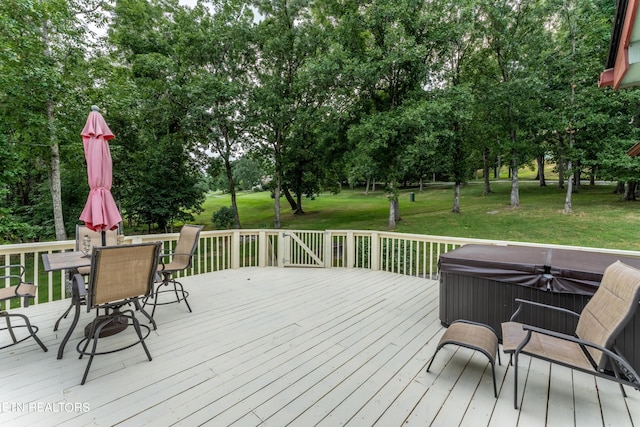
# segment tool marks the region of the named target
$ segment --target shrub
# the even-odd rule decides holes
[[[213,213],[212,218],[212,222],[216,229],[228,229],[233,228],[234,224],[234,210],[230,207],[222,206],[218,211]]]

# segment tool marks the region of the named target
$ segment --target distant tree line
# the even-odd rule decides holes
[[[233,227],[241,227],[235,192],[267,183],[274,198],[274,228],[280,228],[281,200],[297,214],[304,214],[303,199],[321,191],[338,191],[342,185],[382,183],[388,194],[390,228],[400,219],[398,190],[403,183],[435,179],[455,182],[451,211],[460,213],[460,188],[478,170],[483,170],[485,192],[491,192],[491,172],[507,164],[511,172],[510,206],[520,205],[517,170],[524,165],[538,166],[540,185],[546,185],[543,164],[550,159],[558,166],[559,185],[567,190],[563,210],[571,212],[571,194],[579,190],[580,178],[613,180],[634,189],[640,173],[638,161],[625,153],[640,137],[640,92],[635,89],[616,91],[596,87],[608,53],[615,3],[610,0],[253,0],[199,1],[195,7],[181,6],[177,0],[3,0],[0,4],[0,237],[3,241],[24,241],[39,238],[63,239],[74,227],[88,192],[80,133],[92,104],[98,105],[116,137],[110,142],[114,165],[114,196],[127,222],[169,232],[175,223],[192,220],[212,186],[230,192]]]

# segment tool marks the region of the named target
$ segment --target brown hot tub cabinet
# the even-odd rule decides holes
[[[484,323],[495,329],[501,339],[501,323],[508,320],[516,308],[515,298],[520,298],[563,307],[579,313],[597,289],[606,267],[618,260],[640,269],[640,258],[624,257],[608,254],[538,247],[492,246],[487,245],[467,245],[442,255],[439,260],[440,286],[440,321],[445,326],[449,326],[454,320],[463,319]],[[571,334],[575,332],[576,320],[568,316],[534,307],[527,306],[518,317],[519,322]],[[625,329],[618,340],[617,345],[636,370],[640,372],[640,339],[636,339],[640,333],[640,313],[634,318]]]

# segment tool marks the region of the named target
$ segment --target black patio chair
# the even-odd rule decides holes
[[[85,330],[85,338],[78,343],[77,348],[81,358],[85,355],[90,355],[81,384],[84,384],[95,355],[107,354],[119,351],[141,344],[149,360],[153,360],[144,341],[151,329],[145,325],[141,325],[131,308],[124,308],[132,305],[154,323],[152,318],[141,308],[140,301],[152,293],[160,251],[161,242],[130,245],[94,247],[92,254],[91,270],[89,276],[88,291],[85,287],[83,275],[75,274],[73,281],[74,291],[84,294],[88,312],[92,309],[102,310],[104,314],[98,314]],[[120,335],[126,326],[133,326],[137,336],[136,340],[107,351],[99,352],[97,348],[99,340],[116,334],[118,344],[125,339]],[[141,334],[144,327],[146,335]],[[93,346],[88,350],[90,342]]]
[[[9,333],[11,339],[10,343],[0,348],[3,349],[15,345],[32,337],[46,353],[49,350],[37,336],[38,327],[31,324],[28,317],[24,314],[9,310],[12,301],[21,300],[24,307],[28,307],[31,299],[35,298],[37,290],[36,286],[30,283],[24,282],[25,269],[24,265],[14,264],[8,265],[0,266],[0,282],[10,282],[10,285],[0,289],[0,304],[3,304],[4,309],[0,308],[0,317],[5,317],[6,327],[0,329]],[[29,333],[25,337],[17,338],[15,329],[25,328]],[[25,323],[16,325],[11,322],[11,318],[20,318]]]
[[[150,316],[154,318],[156,306],[170,304],[184,301],[189,311],[192,312],[191,308],[187,300],[189,294],[181,283],[175,279],[175,274],[188,268],[192,265],[194,253],[199,241],[199,236],[203,227],[185,224],[182,228],[175,249],[170,252],[161,254],[161,263],[158,267],[158,272],[162,278],[156,286],[154,293],[149,297],[145,299],[143,306],[150,305],[154,306]],[[162,300],[161,294],[171,293],[173,294],[170,298]]]

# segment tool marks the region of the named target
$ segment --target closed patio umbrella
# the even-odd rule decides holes
[[[86,226],[92,230],[102,232],[103,247],[105,243],[105,235],[104,231],[116,229],[122,219],[111,193],[112,181],[112,160],[108,140],[115,138],[96,106],[92,106],[92,110],[89,114],[86,124],[81,133],[83,140],[84,149],[87,166],[88,180],[90,190],[87,201],[79,219],[85,222]]]

